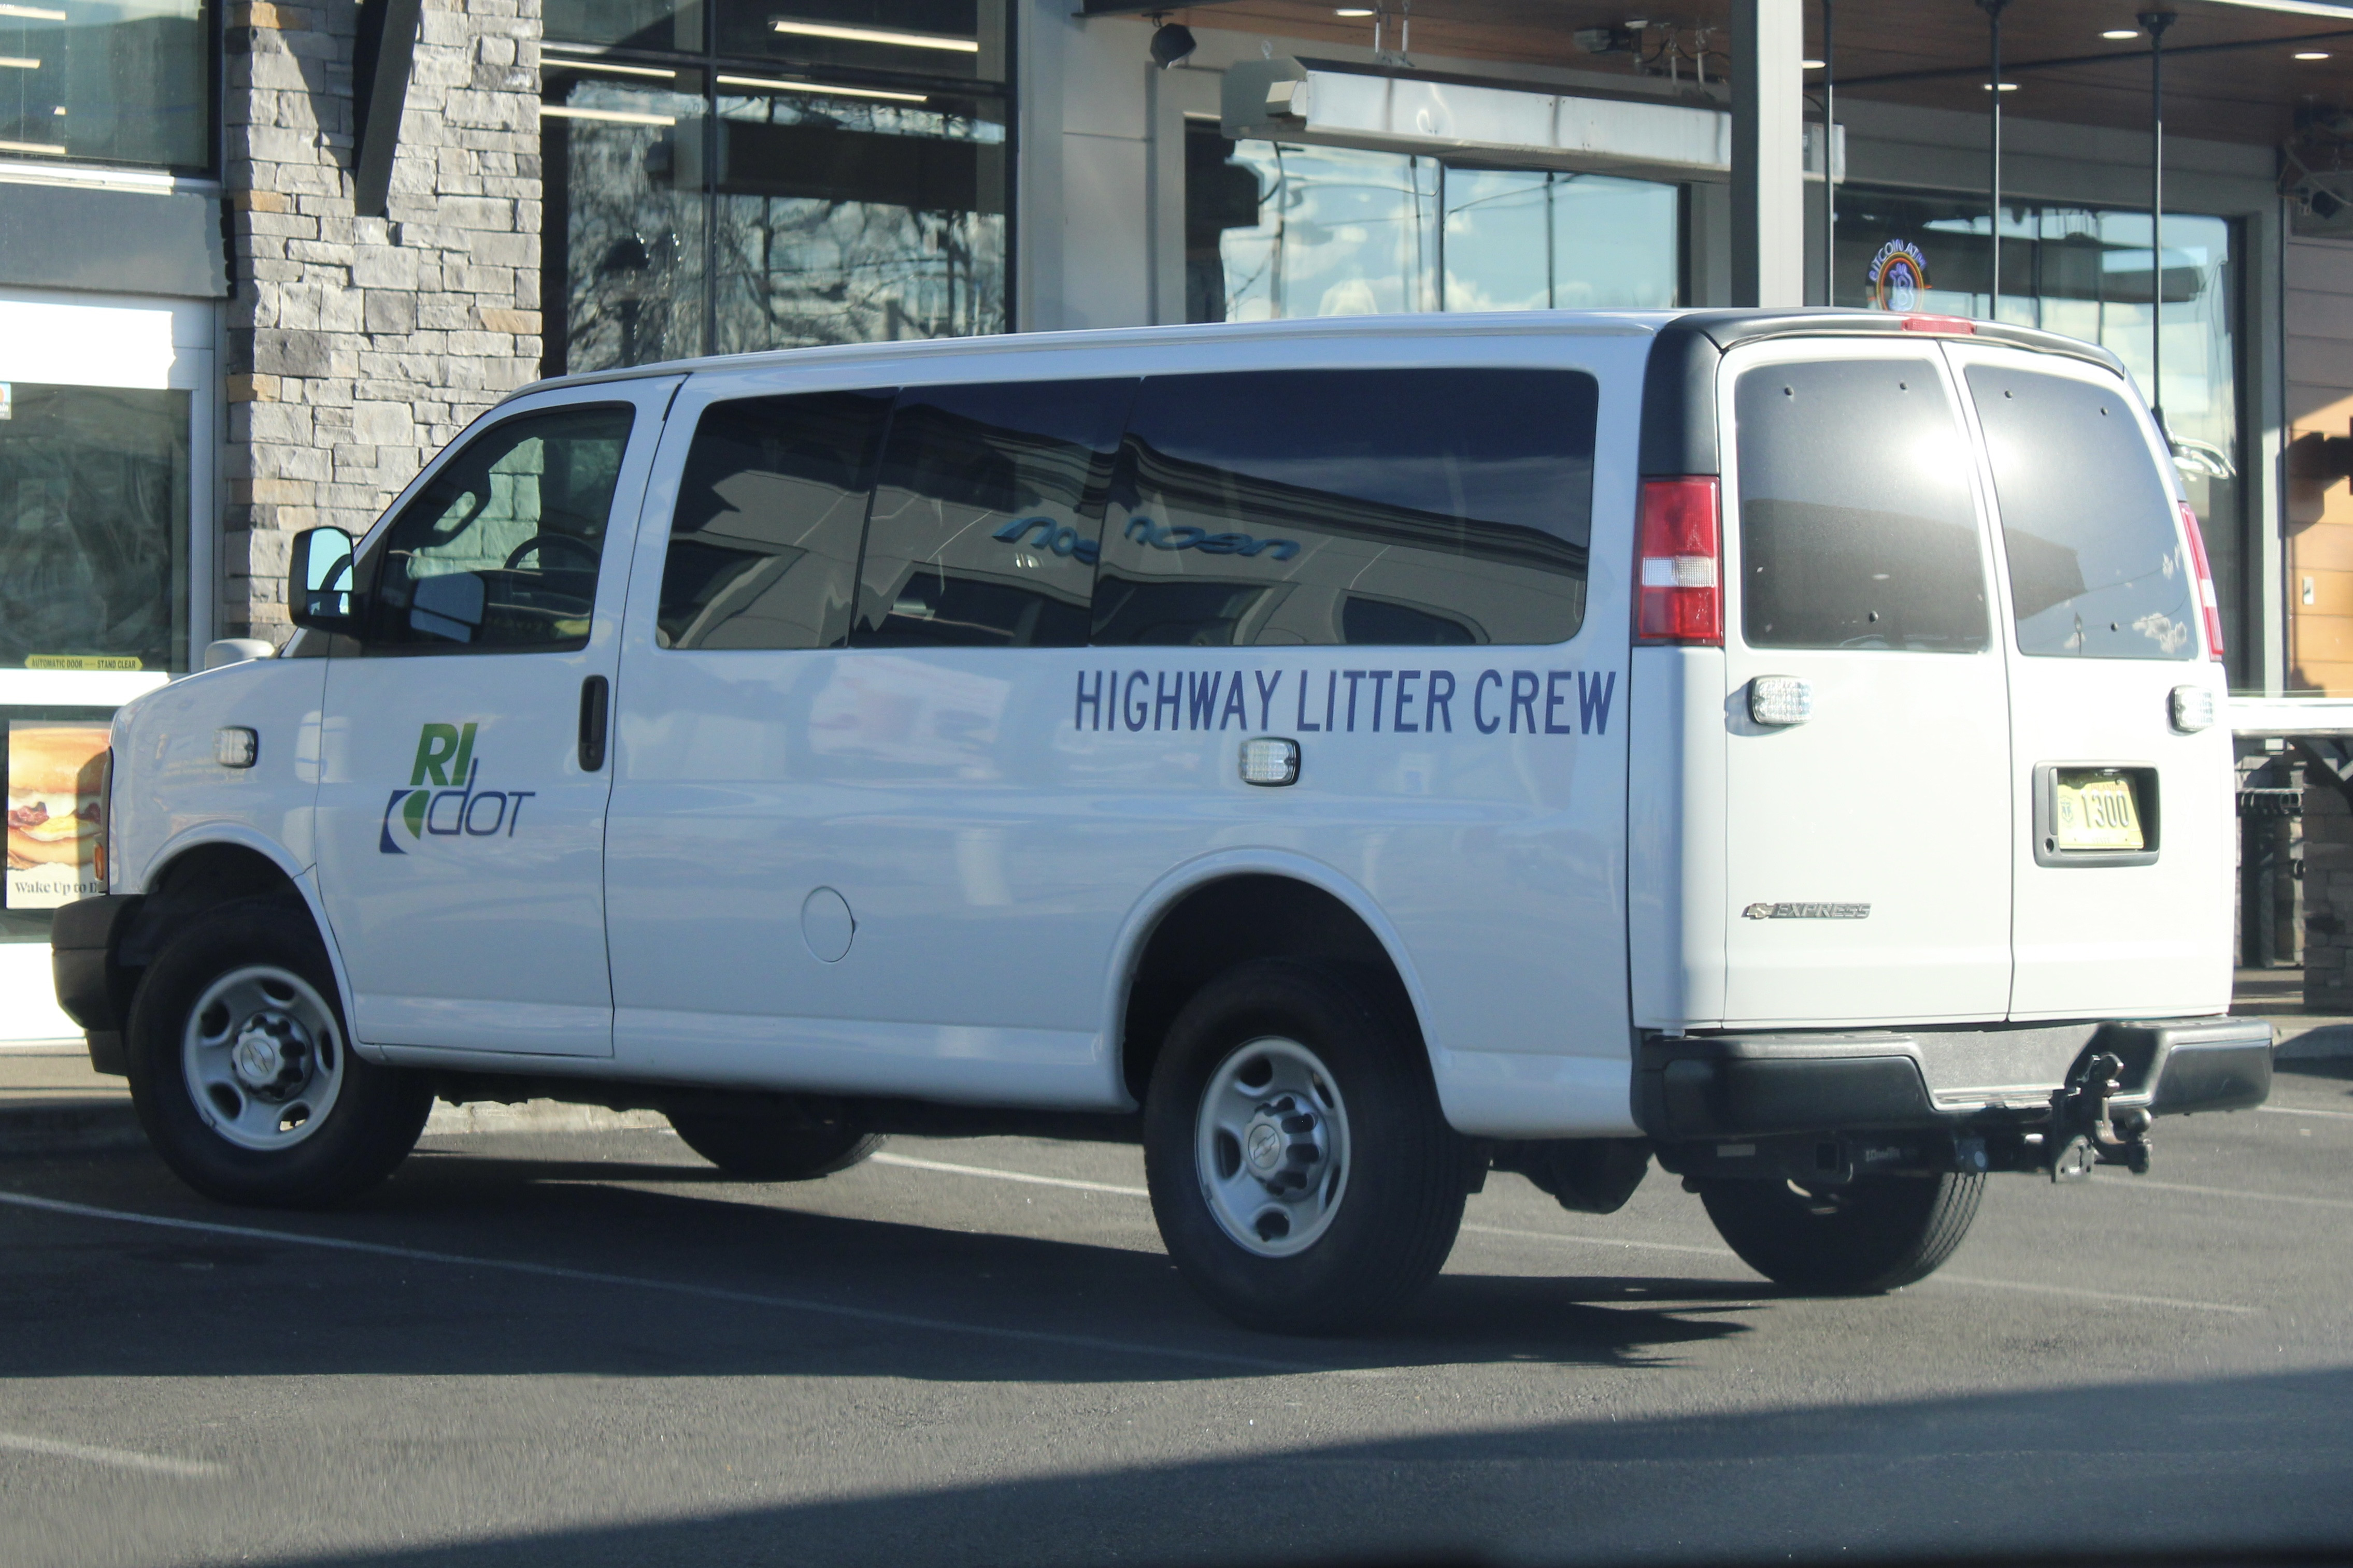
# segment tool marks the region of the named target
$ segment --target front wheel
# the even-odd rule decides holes
[[[1927,1177],[1883,1176],[1860,1178],[1845,1185],[1810,1192],[1782,1181],[1708,1178],[1700,1182],[1701,1201],[1720,1236],[1746,1263],[1778,1285],[1814,1295],[1880,1294],[1918,1281],[1942,1266],[1959,1247],[1977,1214],[1986,1177],[1982,1173],[1954,1173]]]
[[[1183,1277],[1219,1310],[1246,1326],[1291,1333],[1335,1333],[1366,1329],[1396,1315],[1436,1277],[1454,1242],[1465,1204],[1466,1144],[1443,1121],[1418,1033],[1393,1008],[1339,972],[1295,961],[1271,960],[1241,964],[1204,987],[1174,1022],[1147,1090],[1144,1125],[1147,1178],[1160,1234]]]
[[[352,1052],[326,953],[306,913],[254,902],[211,912],[167,943],[141,981],[126,1030],[127,1068],[134,1107],[153,1145],[175,1173],[197,1191],[227,1203],[312,1208],[345,1202],[387,1176],[412,1149],[432,1107],[430,1086],[421,1076],[366,1062]]]

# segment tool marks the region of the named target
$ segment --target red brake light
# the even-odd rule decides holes
[[[1964,335],[1974,335],[1977,330],[1974,321],[1966,318],[1947,315],[1910,314],[1902,318],[1902,329],[1908,331]]]
[[[2220,661],[2224,652],[2224,642],[2220,615],[2219,596],[2214,584],[2200,528],[2193,510],[2186,500],[2178,503],[2190,552],[2198,600],[2203,614],[2203,620],[2211,658]]]
[[[1638,639],[1643,642],[1720,646],[1724,638],[1719,514],[1719,481],[1714,477],[1645,479],[1642,483],[1638,555]]]

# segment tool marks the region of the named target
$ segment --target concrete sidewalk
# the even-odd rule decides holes
[[[124,1079],[92,1072],[82,1043],[79,1038],[0,1045],[0,1155],[47,1153],[143,1146],[145,1141],[132,1110]],[[2353,1057],[2353,1018],[2306,1014],[2301,1004],[2300,970],[2239,971],[2234,986],[2233,1014],[2270,1018],[2278,1035],[2277,1060],[2284,1062]],[[649,1111],[621,1112],[543,1100],[519,1105],[437,1105],[426,1130],[428,1135],[485,1131],[565,1132],[668,1127],[665,1118]]]

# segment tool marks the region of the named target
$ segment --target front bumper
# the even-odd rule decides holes
[[[1645,1132],[1662,1143],[1857,1131],[1957,1131],[1989,1121],[2016,1126],[2051,1120],[2098,1056],[2111,1053],[2122,1062],[2119,1091],[2105,1100],[2112,1109],[2159,1116],[2252,1108],[2267,1100],[2272,1081],[2273,1029],[2263,1019],[2203,1017],[2087,1023],[2064,1079],[2052,1084],[2028,1059],[1981,1089],[1931,1088],[1941,1077],[1931,1053],[1965,1053],[1974,1062],[2000,1064],[2005,1040],[2033,1041],[2034,1055],[2047,1059],[2052,1029],[1836,1033],[1655,1037],[1642,1042],[1636,1077],[1634,1114]]]
[[[127,1020],[130,988],[115,957],[118,946],[145,900],[140,895],[100,895],[70,902],[57,910],[51,934],[53,979],[59,1007],[84,1027],[94,1070],[119,1076],[125,1072],[122,1030]]]

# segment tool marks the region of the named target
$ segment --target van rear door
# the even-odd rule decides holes
[[[2227,689],[2221,666],[2210,658],[2200,581],[2160,437],[2122,380],[2104,367],[2056,355],[1958,343],[1948,351],[1980,431],[2008,572],[2001,639],[2010,668],[2015,758],[2010,804],[2018,828],[2009,857],[2016,879],[2014,1018],[2154,1016],[2223,1011],[2230,996],[2231,742],[2224,723],[2187,731],[2174,723],[2176,689],[2194,710],[2210,699],[2218,716]]]
[[[1996,640],[1992,557],[1957,384],[1931,342],[1870,343],[1849,339],[1763,344],[1728,355],[1723,368],[1725,584],[1726,1025],[1823,1025],[2000,1019],[2010,991],[2011,819],[2007,675]]]

